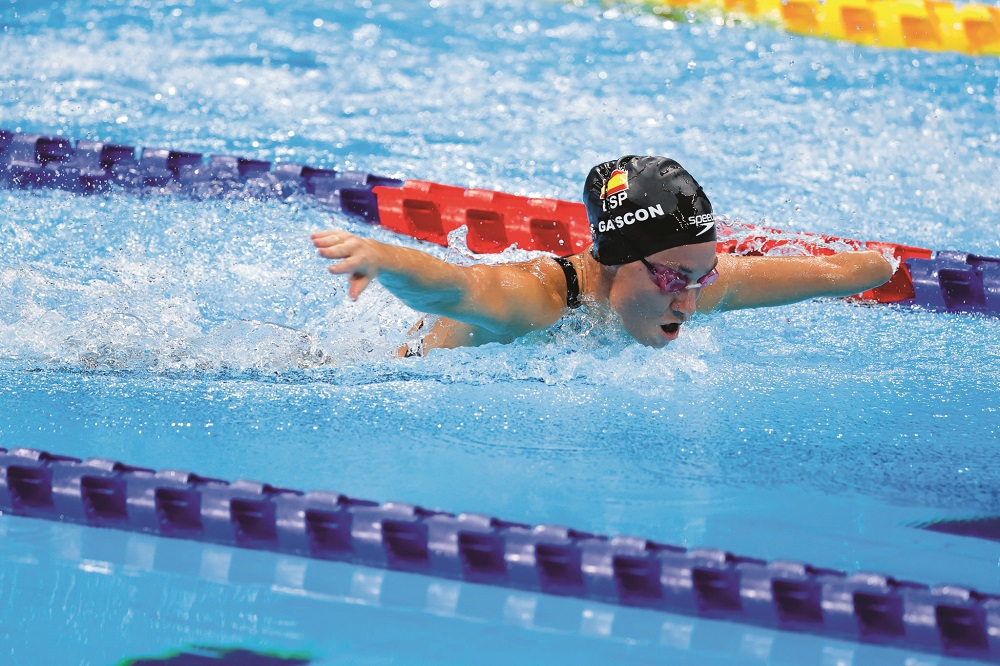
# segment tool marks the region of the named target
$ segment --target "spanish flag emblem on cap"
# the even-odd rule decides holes
[[[610,175],[604,185],[601,192],[600,198],[604,199],[611,195],[624,191],[628,189],[628,177],[626,171],[621,169],[615,169]]]

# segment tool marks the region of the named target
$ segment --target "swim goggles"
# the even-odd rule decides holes
[[[640,260],[650,272],[650,277],[663,293],[673,294],[690,289],[697,289],[710,285],[717,279],[719,274],[717,268],[713,268],[710,272],[698,279],[693,283],[681,273],[665,265],[649,263],[645,258],[640,257]]]

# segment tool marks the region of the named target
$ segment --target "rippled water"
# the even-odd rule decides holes
[[[417,316],[375,285],[355,304],[315,255],[307,234],[330,224],[465,262],[467,253],[409,241],[303,201],[196,200],[177,196],[88,196],[37,190],[0,193],[0,446],[26,446],[275,483],[579,527],[850,569],[875,569],[931,583],[947,581],[1000,591],[993,543],[914,530],[924,520],[997,513],[1000,464],[992,451],[1000,433],[1000,329],[996,319],[820,300],[779,309],[703,316],[665,352],[633,345],[612,318],[586,311],[511,345],[438,352],[424,359],[389,360]],[[671,154],[697,176],[719,211],[735,221],[999,256],[1000,60],[871,49],[787,35],[763,26],[674,23],[637,12],[539,0],[285,3],[244,0],[238,3],[71,2],[54,8],[15,1],[0,9],[0,128],[342,168],[573,200],[590,165],[630,151]]]

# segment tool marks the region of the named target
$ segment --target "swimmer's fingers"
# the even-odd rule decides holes
[[[328,229],[315,231],[310,234],[310,237],[314,239],[331,236],[353,236],[353,234],[342,229],[332,228]]]
[[[350,275],[350,280],[349,295],[352,300],[356,300],[377,273],[377,269],[362,257],[350,257],[328,268],[331,273],[338,275]]]
[[[310,235],[311,239],[315,239],[332,235],[343,233],[343,231],[338,229],[328,229],[324,230],[313,231]]]
[[[338,275],[349,275],[349,295],[352,300],[357,300],[360,295],[371,281],[374,276],[375,272],[356,258],[352,258],[340,262],[328,268],[329,272]]]
[[[370,243],[353,235],[348,234],[344,236],[330,236],[319,239],[314,239],[314,243],[317,247],[320,256],[330,259],[338,259],[359,258],[369,263],[375,253]]]
[[[344,233],[340,230],[333,229],[329,230],[324,230],[313,232],[310,236],[316,246],[320,246],[330,239],[340,236]]]
[[[352,234],[338,230],[331,230],[327,231],[314,233],[311,237],[315,247],[321,249],[334,247],[346,244],[351,245],[353,241],[360,242],[360,239]]]
[[[327,268],[332,274],[342,275],[348,274],[355,275],[366,275],[373,277],[376,271],[361,257],[348,255],[343,260]]]
[[[350,298],[356,301],[364,289],[368,286],[372,279],[371,275],[360,274],[356,273],[351,275],[350,281],[349,294]]]
[[[328,259],[339,260],[333,265],[328,267],[329,272],[336,275],[350,275],[349,295],[352,300],[356,300],[379,271],[380,259],[379,244],[340,230],[329,230],[312,234],[312,239],[320,255]]]
[[[357,254],[358,248],[342,241],[325,246],[319,248],[318,254],[324,258],[333,259],[344,259]]]

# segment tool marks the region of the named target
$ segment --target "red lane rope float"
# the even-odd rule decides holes
[[[377,199],[380,225],[395,232],[446,246],[448,233],[464,225],[468,228],[467,245],[474,253],[498,253],[515,243],[522,249],[549,251],[564,256],[579,253],[590,245],[591,237],[585,209],[581,204],[553,199],[529,198],[489,190],[469,189],[418,180],[406,180],[401,188],[377,187],[373,189]]]
[[[81,459],[22,448],[0,449],[0,511],[8,514],[334,561],[672,613],[727,620],[747,624],[956,656],[1000,660],[1000,597],[949,584],[932,587],[875,573],[849,573],[788,561],[767,561],[709,548],[686,549],[641,538],[593,534],[553,525],[527,525],[478,514],[457,514],[396,502],[381,504],[324,491],[303,492],[248,480],[229,482],[174,470],[157,471],[103,459]]]

